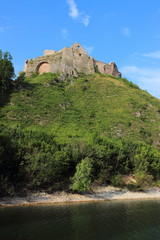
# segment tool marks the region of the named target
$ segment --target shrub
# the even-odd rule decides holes
[[[135,176],[135,181],[137,182],[128,184],[128,186],[127,186],[129,190],[139,190],[137,191],[144,190],[146,188],[151,186],[152,184],[153,179],[152,175],[150,175],[144,172],[138,172],[140,173],[136,173]]]
[[[150,175],[146,173],[142,173],[144,172],[140,173],[136,173],[135,176],[136,183],[138,187],[140,187],[144,188],[150,186],[152,183],[153,177]]]
[[[119,187],[123,187],[125,185],[123,175],[119,174],[113,177],[111,182],[113,186]]]
[[[0,176],[0,196],[2,197],[8,195],[13,196],[15,191],[13,184],[8,180],[8,178],[1,175]]]
[[[71,178],[72,182],[71,189],[75,191],[80,192],[80,193],[90,189],[91,180],[92,164],[92,159],[85,157],[76,167],[76,171],[73,177]]]

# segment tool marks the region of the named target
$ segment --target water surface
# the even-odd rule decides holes
[[[160,200],[145,200],[141,201],[125,201],[103,202],[76,204],[68,204],[58,205],[17,207],[5,208],[0,208],[0,240],[76,240],[153,240],[160,240]]]

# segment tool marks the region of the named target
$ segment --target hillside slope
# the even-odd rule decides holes
[[[23,192],[35,189],[46,189],[49,191],[63,189],[70,189],[81,192],[90,189],[90,184],[111,184],[123,186],[127,184],[132,187],[143,187],[151,184],[152,181],[159,185],[160,177],[160,142],[159,138],[160,134],[160,101],[146,92],[138,88],[138,86],[122,78],[116,78],[109,75],[98,74],[84,76],[83,74],[77,78],[68,79],[66,82],[61,82],[58,75],[48,73],[28,78],[16,85],[15,90],[10,94],[3,96],[1,103],[0,134],[0,195],[12,194],[16,192]]]
[[[37,129],[57,135],[59,141],[69,141],[69,139],[82,137],[87,135],[92,137],[95,134],[111,138],[129,138],[133,140],[138,140],[152,143],[156,146],[160,145],[159,137],[160,133],[160,100],[156,99],[146,92],[141,90],[135,85],[125,79],[116,78],[112,76],[100,74],[85,76],[73,79],[67,83],[62,83],[56,82],[56,75],[50,74],[43,74],[26,80],[28,84],[19,91],[15,92],[11,95],[10,100],[7,105],[3,107],[2,112],[1,122],[10,126],[18,124],[24,128],[29,129]]]

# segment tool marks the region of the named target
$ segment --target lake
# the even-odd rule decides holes
[[[137,201],[113,201],[85,203],[78,204],[46,205],[4,208],[0,208],[0,240],[153,240],[160,240],[160,200],[149,200]]]

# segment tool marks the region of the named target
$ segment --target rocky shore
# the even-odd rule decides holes
[[[124,200],[145,199],[160,199],[160,188],[152,188],[142,192],[133,192],[126,190],[128,189],[122,189],[108,186],[106,187],[98,187],[94,189],[93,188],[93,193],[89,194],[75,194],[63,192],[56,192],[52,194],[48,194],[44,192],[41,192],[33,193],[27,196],[23,197],[16,196],[14,197],[8,197],[0,198],[0,207],[28,205],[46,204],[65,203],[84,202],[95,201]]]

